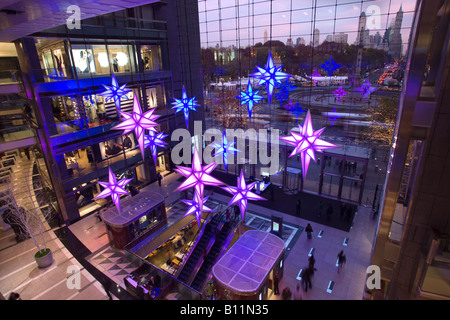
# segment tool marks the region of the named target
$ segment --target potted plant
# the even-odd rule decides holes
[[[10,188],[5,192],[3,192],[1,198],[3,206],[6,207],[2,215],[3,220],[11,226],[15,233],[16,239],[19,242],[31,238],[36,246],[37,250],[34,256],[36,262],[39,268],[43,268],[47,267],[53,263],[53,255],[51,250],[47,246],[45,238],[45,229],[43,223],[51,213],[50,206],[41,210],[35,206],[30,210],[25,209],[17,203]]]

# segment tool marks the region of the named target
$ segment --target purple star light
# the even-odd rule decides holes
[[[197,193],[200,199],[203,199],[204,186],[207,185],[216,186],[223,185],[224,183],[211,176],[210,173],[214,170],[218,163],[213,162],[205,166],[202,166],[197,149],[198,148],[194,148],[194,152],[192,164],[191,168],[179,166],[173,170],[187,178],[176,190],[182,191],[194,186],[195,193]],[[202,208],[202,202],[199,202],[200,212]]]
[[[282,80],[289,77],[289,74],[281,72],[282,66],[278,67],[274,64],[271,52],[269,52],[268,58],[266,63],[265,68],[260,68],[262,67],[257,66],[257,71],[249,76],[259,79],[258,85],[262,85],[265,84],[267,92],[269,104],[270,104],[274,87],[278,84],[280,84]]]
[[[94,199],[105,198],[111,196],[113,202],[117,208],[120,216],[120,195],[131,195],[124,187],[133,179],[123,179],[118,182],[115,176],[110,167],[108,168],[109,172],[109,182],[104,182],[98,181],[99,184],[104,187],[104,190],[97,195]]]
[[[160,133],[156,133],[152,131],[150,131],[149,135],[144,135],[144,149],[148,147],[150,147],[150,148],[155,165],[156,167],[157,147],[165,148],[168,145],[162,140],[169,136],[164,134],[164,131]]]
[[[240,92],[240,95],[235,97],[241,100],[241,105],[247,104],[247,108],[249,116],[250,120],[251,118],[252,110],[254,106],[255,103],[259,103],[259,101],[263,99],[263,97],[258,95],[259,90],[253,91],[250,80],[249,79],[246,92]]]
[[[235,154],[241,151],[233,147],[235,141],[227,142],[226,134],[224,129],[223,134],[222,144],[221,144],[214,142],[213,145],[216,150],[217,150],[214,155],[214,157],[221,155],[223,156],[223,161],[225,168],[227,172],[228,154]]]
[[[292,152],[289,157],[299,154],[301,155],[302,171],[304,181],[305,180],[310,161],[312,159],[316,161],[314,152],[321,152],[326,149],[339,147],[335,145],[320,139],[319,138],[325,128],[315,131],[313,130],[311,118],[309,109],[308,110],[303,127],[299,125],[299,133],[294,132],[290,131],[291,136],[279,138],[289,144],[294,146],[294,150]]]
[[[336,97],[338,102],[340,102],[343,96],[348,94],[348,92],[347,92],[342,89],[342,85],[340,85],[339,88],[332,92],[335,96]]]
[[[247,211],[248,200],[267,200],[250,191],[254,188],[254,187],[257,182],[254,182],[248,185],[246,185],[244,174],[242,169],[239,175],[237,183],[237,187],[233,187],[229,186],[225,187],[222,187],[222,189],[232,194],[233,197],[227,206],[230,206],[239,202],[239,206],[242,220],[244,220],[246,209]]]
[[[322,77],[322,76],[317,70],[317,69],[316,67],[314,73],[311,74],[311,78],[314,82],[315,87],[316,86],[319,79],[317,79]]]
[[[112,84],[110,87],[102,84],[106,91],[98,94],[106,98],[106,102],[107,102],[112,99],[113,99],[114,102],[118,111],[121,111],[121,98],[124,97],[128,100],[127,93],[133,91],[124,87],[127,85],[125,84],[121,86],[120,87],[115,76],[113,72],[112,75]]]
[[[360,91],[364,98],[365,100],[373,91],[377,90],[371,86],[369,81],[367,78],[366,80],[362,85],[362,86],[357,89]]]
[[[201,217],[202,211],[209,212],[213,212],[215,211],[205,205],[205,204],[208,199],[208,197],[203,198],[203,199],[196,193],[194,193],[194,199],[192,200],[181,200],[181,201],[189,206],[188,210],[184,216],[187,216],[191,214],[195,214],[197,221],[199,229],[201,225]]]
[[[174,98],[175,102],[171,103],[175,106],[171,109],[176,109],[176,113],[183,111],[187,129],[189,125],[189,112],[190,110],[197,111],[196,108],[198,105],[195,99],[195,97],[189,99],[187,96],[184,85],[183,86],[182,99],[178,99]]]
[[[138,141],[142,156],[144,159],[144,140],[145,130],[157,132],[156,128],[157,124],[155,120],[160,117],[157,115],[153,115],[155,108],[143,114],[139,100],[136,95],[134,95],[133,110],[132,114],[125,112],[120,111],[120,113],[124,119],[121,123],[113,127],[112,129],[117,130],[124,130],[123,135],[134,130]]]

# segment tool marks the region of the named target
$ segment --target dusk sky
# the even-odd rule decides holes
[[[383,36],[386,29],[395,18],[401,5],[403,10],[402,35],[403,44],[407,44],[413,19],[416,4],[416,0],[383,0],[379,1],[331,0],[273,0],[271,5],[271,0],[220,0],[220,11],[219,7],[219,0],[199,0],[199,16],[202,47],[212,47],[218,44],[225,48],[231,45],[244,47],[250,44],[253,45],[259,42],[264,42],[264,33],[266,29],[268,39],[279,40],[286,44],[288,38],[292,38],[294,46],[298,37],[303,37],[308,45],[312,39],[313,29],[320,29],[320,44],[329,35],[344,33],[348,34],[348,43],[352,44],[356,41],[359,17],[363,10],[371,21],[370,35],[375,35],[377,31]],[[269,27],[272,19],[272,28]]]

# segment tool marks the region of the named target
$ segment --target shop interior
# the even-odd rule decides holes
[[[194,220],[179,231],[160,246],[149,254],[145,259],[153,265],[173,275],[176,273],[182,262],[191,249],[194,244],[194,238],[199,230],[198,225],[196,220]]]

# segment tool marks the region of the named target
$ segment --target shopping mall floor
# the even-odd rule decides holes
[[[39,269],[34,260],[35,245],[31,239],[16,244],[13,230],[0,230],[0,292],[7,299],[12,292],[18,292],[23,300],[90,300],[125,299],[129,298],[123,286],[123,277],[139,264],[123,252],[110,248],[105,227],[93,213],[68,227],[70,232],[61,232],[62,228],[54,228],[45,233],[48,247],[52,249],[55,261],[50,267]],[[314,222],[310,222],[314,231],[312,239],[308,239],[304,229],[309,221],[287,214],[264,208],[257,201],[248,205],[249,213],[246,217],[246,224],[252,224],[261,229],[270,227],[270,215],[283,216],[286,233],[286,257],[283,277],[280,282],[280,292],[288,286],[293,293],[297,284],[302,284],[298,277],[301,269],[308,265],[309,254],[313,251],[317,270],[312,279],[312,288],[306,292],[302,291],[304,300],[362,300],[366,278],[366,269],[370,263],[370,257],[376,225],[370,214],[371,208],[360,206],[354,218],[352,229],[348,232]],[[182,177],[175,172],[163,178],[161,188],[157,182],[144,187],[164,194],[167,206],[179,200],[181,194],[176,191]],[[18,160],[19,171],[24,172],[24,177],[31,174],[32,163],[25,158]],[[342,249],[346,255],[347,263],[344,270],[338,273],[336,263],[338,254]],[[226,203],[231,199],[224,194],[213,193],[211,197],[214,201]],[[74,286],[74,273],[72,265],[79,267],[81,276],[79,286]],[[60,237],[66,233],[73,234],[72,241]],[[114,283],[115,288],[101,284]],[[281,299],[281,296],[273,296],[269,299]]]

